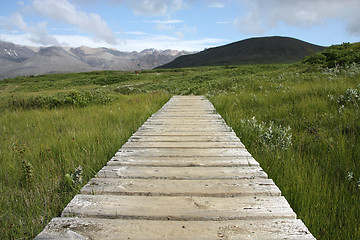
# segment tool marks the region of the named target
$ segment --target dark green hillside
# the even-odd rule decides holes
[[[320,51],[324,51],[325,47],[311,44],[297,39],[286,37],[264,37],[260,38],[252,38],[236,42],[222,46],[208,49],[198,53],[190,55],[182,56],[167,64],[163,65],[157,68],[178,68],[204,66],[224,65],[251,64],[291,63],[302,60],[304,57]]]

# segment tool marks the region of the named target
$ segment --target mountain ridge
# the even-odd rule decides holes
[[[181,56],[168,63],[156,68],[178,68],[204,66],[222,65],[255,64],[284,63],[298,62],[304,58],[304,57],[317,52],[325,50],[325,47],[313,44],[290,37],[274,36],[270,37],[251,38],[216,47],[207,49],[197,53],[185,56]]]
[[[193,52],[170,50],[145,49],[140,52],[124,52],[114,49],[101,47],[99,48],[93,48],[85,46],[77,47],[64,47],[58,46],[40,47],[24,46],[2,41],[0,39],[0,79],[21,76],[40,75],[44,74],[59,73],[80,72],[106,70],[122,70],[126,71],[141,70],[146,70],[151,69],[169,62],[182,55],[188,54]]]

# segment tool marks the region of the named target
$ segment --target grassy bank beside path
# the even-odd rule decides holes
[[[114,101],[104,105],[72,106],[50,109],[2,109],[0,123],[0,239],[33,239],[52,218],[58,216],[66,205],[86,182],[97,173],[141,124],[169,100],[170,95],[165,93],[147,93],[149,94],[118,95]]]

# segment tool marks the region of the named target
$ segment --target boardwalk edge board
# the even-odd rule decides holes
[[[159,111],[151,116],[128,140],[99,172],[81,190],[64,209],[60,217],[53,218],[35,239],[197,239],[240,239],[244,240],[257,239],[261,240],[270,239],[314,240],[315,239],[281,194],[280,190],[264,171],[248,151],[233,131],[216,111],[212,104],[203,96],[173,96]]]

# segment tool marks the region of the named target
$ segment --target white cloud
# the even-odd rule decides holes
[[[207,6],[210,8],[224,8],[225,6],[225,4],[220,2],[214,2],[210,4]]]
[[[285,23],[289,25],[306,28],[307,27],[317,26],[326,24],[329,20],[336,19],[342,19],[347,25],[347,32],[354,35],[360,35],[360,1],[356,0],[344,0],[340,1],[336,0],[303,0],[299,1],[281,0],[251,0],[240,0],[239,2],[243,4],[244,8],[248,10],[248,13],[235,19],[234,24],[240,32],[253,34],[256,33],[262,33],[269,29],[276,27],[280,23]]]
[[[74,29],[72,28],[61,28],[51,27],[50,30],[55,31],[74,31]]]
[[[257,17],[257,14],[252,12],[250,12],[246,15],[241,17],[236,18],[233,23],[234,23],[235,27],[242,33],[251,34],[263,34],[265,30],[265,27],[263,23],[261,18]]]
[[[63,46],[73,47],[86,46],[95,48],[100,47],[115,48],[121,51],[141,51],[148,48],[163,49],[183,50],[192,51],[200,51],[206,48],[214,47],[229,42],[225,39],[213,38],[206,38],[194,40],[188,40],[180,39],[176,37],[164,35],[144,35],[139,39],[125,39],[126,44],[124,43],[119,43],[115,45],[108,43],[104,41],[99,42],[89,37],[76,35],[54,35],[53,37]],[[4,41],[12,42],[16,44],[39,47],[44,45],[37,43],[37,44],[30,40],[29,41],[30,34],[0,34],[0,39]]]
[[[27,46],[31,46],[38,47],[43,46],[45,45],[41,43],[37,43],[32,40],[31,41],[32,37],[30,33],[22,34],[14,34],[4,33],[0,33],[0,39],[3,41],[10,42],[16,44]]]
[[[354,19],[349,21],[347,26],[346,28],[347,32],[351,33],[351,34],[356,36],[360,36],[360,19],[356,20]]]
[[[8,17],[2,17],[1,16],[0,21],[5,28],[9,31],[15,32],[19,30],[25,33],[26,33],[26,39],[27,39],[36,44],[47,45],[57,45],[59,44],[56,39],[52,36],[48,34],[47,27],[47,23],[45,22],[40,22],[38,23],[34,26],[30,26],[24,21],[23,16],[19,13],[15,13]]]
[[[194,25],[194,27],[189,27],[188,25],[184,24],[183,26],[177,29],[178,30],[173,32],[176,37],[177,38],[183,40],[185,39],[185,35],[188,34],[195,34],[197,33],[197,29]],[[168,28],[168,30],[173,30],[176,28]]]
[[[134,50],[140,51],[147,48],[150,46],[153,48],[160,49],[186,50],[189,51],[200,51],[206,48],[217,46],[226,42],[229,40],[214,38],[206,38],[194,40],[186,40],[175,37],[163,35],[149,35],[146,39],[138,40],[131,39],[126,40],[126,44],[121,47],[118,47],[118,49],[129,51]]]
[[[136,15],[157,16],[165,16],[169,15],[173,12],[180,10],[185,9],[188,7],[186,3],[182,0],[136,0],[138,1],[131,0],[127,0],[126,3],[131,7],[133,11]],[[124,2],[120,0],[119,2]]]
[[[145,32],[137,31],[127,31],[129,32],[124,32],[124,34],[133,35],[146,35],[146,33]]]
[[[166,15],[168,8],[164,2],[163,1],[155,0],[143,0],[139,1],[130,1],[129,3],[133,10],[136,15],[140,15],[159,16]]]
[[[178,39],[184,39],[184,35],[185,36],[183,32],[181,31],[176,31],[175,34]]]
[[[170,30],[174,30],[175,28],[173,24],[176,24],[184,22],[183,20],[174,19],[171,19],[167,20],[146,20],[142,22],[149,23],[153,23],[157,24],[156,27],[156,29],[161,30],[165,30],[169,31]]]
[[[157,20],[145,21],[143,21],[147,23],[151,23],[166,24],[173,24],[185,22],[183,20],[171,19],[169,20]]]
[[[70,3],[66,0],[34,0],[33,7],[35,11],[43,16],[62,22],[69,24],[78,28],[83,31],[94,34],[97,39],[111,44],[115,44],[116,40],[114,34],[110,29],[107,24],[98,14],[92,13],[86,13],[82,11],[77,10],[75,6]]]
[[[163,31],[164,30],[168,31],[170,30],[174,30],[175,28],[173,25],[169,24],[163,24],[159,23],[158,25],[157,23],[156,29],[159,30]]]
[[[168,49],[179,50],[198,51],[202,50],[206,48],[217,46],[229,41],[225,39],[213,38],[207,38],[195,40],[185,40],[181,38],[181,32],[180,35],[175,37],[166,35],[144,35],[137,39],[125,39],[126,44],[120,44],[114,45],[108,44],[104,42],[100,45],[92,39],[87,37],[79,36],[54,36],[61,42],[65,45],[74,47],[84,45],[91,47],[99,47],[99,46],[111,48],[115,48],[121,51],[141,51],[148,48],[163,49],[163,50]]]
[[[196,34],[197,32],[197,28],[195,26],[191,27],[187,25],[184,24],[183,27],[183,31],[188,32],[186,33]]]
[[[62,46],[66,46],[73,47],[83,46],[94,47],[94,48],[99,47],[103,47],[112,48],[115,46],[121,46],[122,44],[123,43],[119,43],[115,45],[107,42],[105,41],[93,40],[95,39],[86,36],[74,35],[55,35],[54,37],[60,42]]]
[[[185,9],[189,8],[189,4],[186,2],[192,2],[195,0],[103,0],[100,2],[116,5],[126,4],[130,7],[134,14],[138,15],[149,16],[170,16],[174,12]],[[97,3],[100,1],[94,0],[72,0],[72,1],[83,5],[93,3]]]

